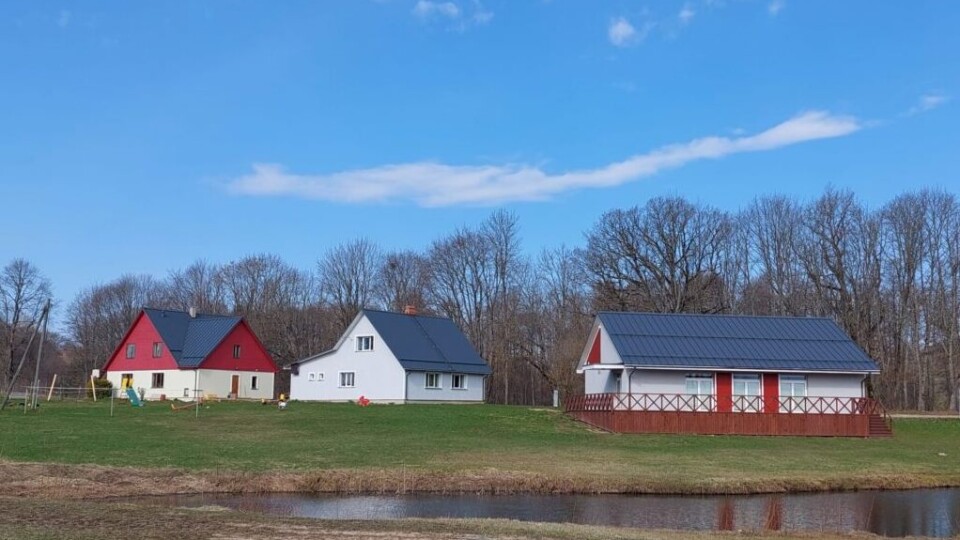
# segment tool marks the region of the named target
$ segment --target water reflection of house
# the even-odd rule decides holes
[[[889,435],[889,423],[880,405],[866,394],[868,376],[879,373],[879,367],[832,320],[824,318],[670,314],[607,312],[598,314],[578,367],[585,377],[585,395],[568,400],[567,409],[583,420],[616,432],[679,432],[725,434],[761,434],[858,436]]]

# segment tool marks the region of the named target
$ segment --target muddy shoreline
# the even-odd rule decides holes
[[[734,479],[709,479],[697,484],[685,485],[638,478],[608,479],[565,477],[492,469],[444,472],[403,469],[341,469],[289,472],[191,471],[179,469],[146,468],[11,462],[0,462],[0,495],[27,497],[42,497],[98,499],[138,496],[215,493],[259,493],[392,494],[416,493],[537,494],[640,494],[723,495],[960,487],[960,476],[903,474],[899,475],[841,476],[827,479],[773,478],[756,481],[738,481]]]

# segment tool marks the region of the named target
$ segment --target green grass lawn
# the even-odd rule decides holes
[[[886,487],[902,485],[960,485],[960,420],[905,419],[896,421],[894,439],[617,435],[595,432],[556,411],[523,407],[484,405],[377,405],[363,408],[350,404],[317,404],[291,403],[287,411],[252,403],[215,403],[201,409],[198,419],[191,410],[173,413],[168,405],[153,402],[139,409],[118,403],[111,418],[108,403],[44,403],[39,412],[26,413],[13,406],[0,413],[0,460],[240,471],[313,471],[327,469],[408,469],[432,472],[494,471],[529,473],[561,478],[675,487],[679,491],[697,491],[719,486],[790,484],[817,487],[876,487],[872,480],[887,478]]]

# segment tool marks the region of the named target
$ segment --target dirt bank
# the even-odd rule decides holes
[[[767,479],[761,482],[746,482],[733,479],[706,479],[699,484],[687,485],[628,477],[615,480],[541,475],[492,469],[453,472],[421,471],[405,469],[375,470],[326,470],[310,472],[283,472],[189,471],[177,469],[67,465],[0,461],[0,495],[33,497],[96,498],[194,493],[256,493],[279,492],[354,493],[550,493],[554,494],[583,493],[738,494],[880,489],[903,489],[927,487],[951,487],[960,485],[959,478],[939,475],[906,475],[839,476],[828,480],[812,480],[800,478]]]

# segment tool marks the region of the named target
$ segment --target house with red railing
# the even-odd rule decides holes
[[[567,400],[565,410],[581,420],[607,430],[628,433],[675,433],[833,436],[890,436],[890,422],[880,403],[868,396],[869,376],[880,373],[877,365],[831,318],[602,312],[597,316],[577,369],[584,375],[585,393]]]

